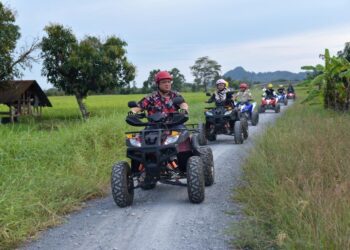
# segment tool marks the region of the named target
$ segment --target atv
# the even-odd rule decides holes
[[[286,106],[288,105],[288,101],[287,96],[285,93],[277,93],[277,97],[278,103],[282,103]]]
[[[209,141],[215,141],[218,134],[222,134],[234,136],[234,140],[236,144],[242,144],[244,140],[248,138],[248,122],[245,117],[241,117],[239,109],[237,107],[227,106],[220,102],[216,102],[214,107],[209,107],[205,108],[205,113],[204,111],[206,121],[205,125],[206,137]]]
[[[278,113],[280,112],[280,105],[277,101],[277,98],[275,97],[269,96],[267,97],[263,97],[262,100],[261,104],[258,110],[260,114],[261,113],[264,113],[267,109],[271,109]]]
[[[237,102],[236,104],[238,107],[240,111],[240,115],[242,119],[244,117],[247,121],[251,121],[252,126],[256,126],[258,124],[259,120],[259,113],[255,110],[256,104],[256,102],[252,102],[248,101],[243,103],[241,102]]]
[[[146,115],[145,113],[135,114],[129,113],[125,120],[129,125],[139,127],[145,127],[142,131],[126,132],[127,157],[131,160],[131,165],[125,161],[119,161],[112,167],[111,180],[112,195],[115,202],[119,207],[124,207],[132,205],[134,196],[134,189],[139,188],[146,190],[155,188],[158,182],[166,184],[181,186],[187,186],[188,196],[189,200],[193,203],[201,203],[205,197],[205,186],[211,186],[214,182],[214,171],[213,154],[209,147],[199,145],[198,139],[199,133],[198,129],[188,129],[183,125],[188,119],[188,115],[181,112],[176,112],[168,114],[158,112],[151,115]],[[176,97],[174,103],[182,103],[184,98]],[[131,108],[137,106],[136,102],[129,102],[128,106]],[[187,179],[186,183],[182,183],[182,179]]]
[[[296,98],[296,94],[293,92],[288,92],[287,95],[287,99],[291,99],[295,100]]]

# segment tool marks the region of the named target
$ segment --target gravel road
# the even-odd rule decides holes
[[[20,249],[28,249],[32,250],[43,249],[85,250],[89,249],[124,250],[153,249],[157,250],[190,249],[230,249],[230,237],[224,232],[232,223],[240,218],[240,206],[231,201],[232,190],[238,183],[241,171],[241,167],[248,152],[253,146],[257,136],[266,130],[267,126],[275,121],[281,114],[276,114],[272,110],[260,116],[259,126],[249,128],[249,138],[241,145],[234,145],[233,137],[220,135],[215,143],[210,143],[214,156],[216,179],[214,186],[206,188],[206,194],[205,201],[200,204],[193,204],[189,202],[186,187],[182,187],[160,184],[153,190],[135,190],[134,202],[132,207],[122,209],[116,206],[111,195],[105,198],[88,202],[86,208],[76,213],[69,215],[63,225],[47,230],[40,235],[39,239],[25,245]],[[282,104],[282,113],[285,109]]]

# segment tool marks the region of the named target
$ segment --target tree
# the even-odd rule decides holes
[[[309,101],[323,94],[324,106],[326,108],[332,108],[336,110],[348,110],[350,106],[350,63],[345,57],[341,56],[336,57],[334,56],[330,56],[329,50],[326,48],[325,53],[322,57],[325,62],[325,66],[319,65],[315,67],[309,66],[305,66],[301,69],[318,69],[318,74],[309,82],[310,89],[308,97],[306,98],[304,102]],[[315,89],[314,86],[318,86],[318,89]]]
[[[205,89],[205,93],[207,90],[208,86],[212,84],[215,78],[216,79],[220,75],[221,67],[215,60],[208,59],[210,58],[206,56],[205,57],[201,57],[196,60],[194,65],[190,67],[192,74],[195,78],[194,82],[198,85],[203,85]]]
[[[146,81],[143,82],[143,86],[142,91],[145,93],[151,92],[151,91],[156,89],[155,86],[155,76],[159,71],[160,73],[160,69],[155,69],[151,71],[150,71],[149,75]]]
[[[38,41],[35,39],[30,46],[26,47],[22,47],[19,51],[15,51],[17,41],[20,37],[20,30],[19,26],[15,25],[15,16],[14,12],[10,9],[6,7],[0,2],[0,81],[12,79],[15,77],[19,77],[21,74],[19,70],[19,67],[23,68],[31,66],[31,62],[35,61],[38,59],[32,56],[32,52],[36,50],[38,46]]]
[[[44,37],[41,44],[42,50],[43,64],[42,75],[46,76],[49,82],[53,84],[58,89],[62,90],[67,94],[75,95],[83,118],[86,119],[89,114],[83,101],[87,96],[89,91],[100,92],[110,88],[129,86],[129,84],[135,77],[135,67],[127,60],[125,47],[128,46],[126,42],[114,36],[108,37],[104,43],[96,37],[88,36],[79,42],[70,29],[57,24],[52,24],[44,27],[48,37]]]
[[[182,75],[178,68],[174,68],[169,71],[173,78],[172,89],[179,91],[181,91],[181,90],[185,83],[185,78],[183,74]],[[155,75],[162,70],[158,69],[155,69],[151,71],[150,71],[149,75],[146,81],[143,82],[143,86],[142,91],[145,93],[150,92],[154,90],[156,90],[155,83]]]
[[[179,69],[175,68],[174,68],[168,72],[172,75],[173,79],[172,87],[174,90],[181,91],[186,81],[184,75],[180,73]]]

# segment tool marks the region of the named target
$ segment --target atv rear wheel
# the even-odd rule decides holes
[[[198,125],[198,129],[199,133],[198,138],[199,145],[204,146],[202,145],[207,145],[207,141],[205,127],[203,123],[199,123]]]
[[[133,203],[134,191],[134,185],[133,180],[131,175],[131,171],[130,167],[128,163],[124,161],[119,161],[121,162],[118,162],[112,167],[111,182],[112,195],[115,202],[119,207],[124,207],[129,206]]]
[[[243,138],[243,132],[242,125],[240,121],[236,121],[234,125],[234,140],[236,144],[242,144],[244,139]]]
[[[258,124],[259,120],[259,113],[256,111],[252,111],[252,113],[251,122],[252,126],[256,126]]]
[[[211,186],[214,182],[215,177],[214,166],[213,155],[212,151],[210,147],[202,147],[198,149],[199,155],[202,160],[203,166],[204,176],[205,186]]]
[[[288,104],[288,99],[286,97],[284,100],[284,105],[287,106]]]
[[[280,111],[280,104],[277,103],[275,107],[275,113],[279,113]]]
[[[265,111],[265,107],[263,106],[259,106],[258,111],[260,113],[264,113]]]
[[[205,184],[204,177],[203,164],[201,158],[198,156],[192,156],[188,159],[187,166],[187,188],[189,200],[193,203],[200,203],[204,200],[205,196]]]

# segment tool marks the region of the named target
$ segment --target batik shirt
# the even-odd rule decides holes
[[[138,105],[142,110],[146,110],[147,111],[149,115],[151,115],[157,112],[165,113],[169,113],[176,112],[180,107],[172,102],[175,97],[181,96],[178,92],[172,91],[170,91],[168,95],[165,97],[161,95],[158,91],[156,91],[154,92],[148,96],[143,98],[138,104]]]

